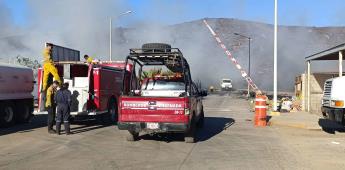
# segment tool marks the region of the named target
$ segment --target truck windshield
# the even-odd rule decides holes
[[[231,80],[223,80],[223,83],[231,83]]]
[[[183,82],[178,81],[164,80],[148,80],[147,82],[142,85],[142,90],[184,90],[185,88],[185,83]]]

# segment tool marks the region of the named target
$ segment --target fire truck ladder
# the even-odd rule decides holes
[[[252,88],[255,92],[261,93],[260,89],[259,89],[253,81],[246,72],[232,55],[225,45],[224,44],[220,39],[219,37],[210,26],[207,22],[206,20],[203,20],[204,23],[209,30],[212,35],[216,40],[218,44],[225,52],[228,57],[239,71],[240,71],[241,75],[247,82]]]

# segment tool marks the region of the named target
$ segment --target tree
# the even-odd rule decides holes
[[[19,55],[17,55],[16,58],[16,63],[19,63],[17,64],[22,65],[33,69],[34,75],[35,80],[37,77],[38,68],[42,67],[42,65],[36,60],[32,60],[32,59],[27,57],[23,57]]]

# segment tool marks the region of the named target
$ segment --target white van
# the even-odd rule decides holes
[[[232,84],[232,80],[230,79],[222,79],[220,85],[222,90],[231,90],[233,88]]]

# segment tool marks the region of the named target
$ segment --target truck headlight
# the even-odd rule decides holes
[[[340,100],[332,100],[331,102],[331,106],[339,107],[343,107],[344,105],[344,101]]]

